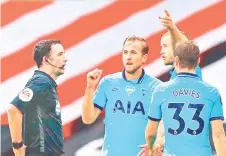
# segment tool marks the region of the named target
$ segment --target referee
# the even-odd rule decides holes
[[[22,91],[13,99],[10,105],[11,106],[8,111],[8,117],[13,150],[16,156],[59,156],[64,153],[63,146],[63,142],[62,125],[60,105],[56,88],[57,88],[56,80],[58,76],[64,74],[65,67],[67,60],[65,56],[65,52],[63,47],[59,40],[43,40],[36,44],[33,56],[38,68],[39,69],[34,71],[34,75],[28,81],[26,85]]]

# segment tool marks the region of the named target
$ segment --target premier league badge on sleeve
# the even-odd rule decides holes
[[[29,102],[32,98],[33,96],[33,92],[30,88],[26,88],[22,90],[19,95],[19,99],[25,102]]]

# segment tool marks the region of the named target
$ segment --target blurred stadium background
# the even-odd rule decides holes
[[[104,75],[123,70],[121,55],[122,43],[127,36],[134,35],[144,37],[148,41],[150,48],[149,58],[145,68],[146,72],[159,78],[164,81],[168,81],[171,67],[165,67],[160,57],[160,37],[166,30],[162,27],[158,17],[163,14],[165,9],[169,11],[180,30],[184,31],[189,37],[197,42],[201,50],[201,64],[203,75],[203,79],[218,88],[222,96],[223,102],[226,103],[226,87],[225,83],[226,77],[226,2],[225,0],[150,0],[83,0],[58,0],[54,1],[36,0],[32,1],[14,0],[2,0],[1,5],[1,86],[0,88],[1,96],[0,100],[1,108],[1,156],[10,156],[12,151],[6,112],[9,103],[23,88],[28,79],[32,76],[35,64],[32,58],[32,51],[35,43],[43,39],[60,39],[65,47],[68,57],[68,61],[66,69],[66,74],[60,77],[58,81],[58,88],[62,109],[62,118],[64,127],[65,145],[66,156],[98,156],[103,142],[104,127],[103,120],[104,113],[93,125],[83,125],[81,119],[81,107],[86,81],[86,73],[91,70],[97,67],[104,70]],[[226,105],[224,105],[224,111],[226,114]]]

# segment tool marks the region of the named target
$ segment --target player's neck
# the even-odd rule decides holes
[[[40,67],[39,70],[46,73],[47,74],[55,80],[57,79],[57,77],[55,73],[53,68],[45,67]]]
[[[135,80],[141,77],[142,73],[142,68],[138,69],[135,73],[131,74],[127,72],[125,72],[126,79],[129,80]]]
[[[195,72],[196,74],[195,69],[181,68],[177,69],[176,68],[177,73],[190,73],[195,74]]]

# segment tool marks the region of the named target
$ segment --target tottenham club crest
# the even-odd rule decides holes
[[[135,87],[131,86],[127,86],[126,88],[125,86],[125,90],[127,93],[129,97],[134,91],[135,93]]]
[[[60,104],[58,100],[56,100],[56,104],[55,111],[56,115],[59,116],[61,112]]]

